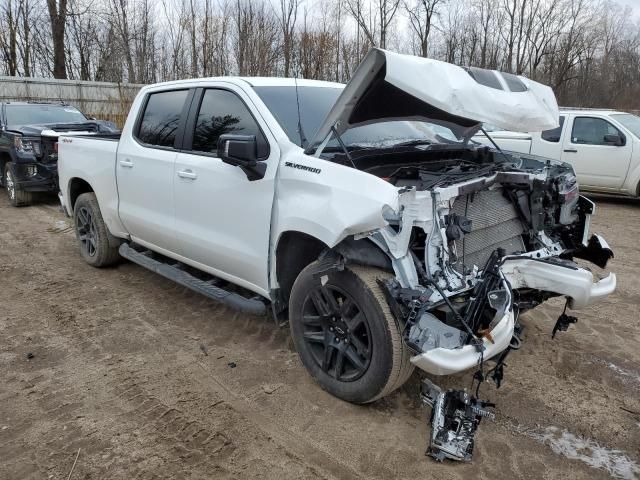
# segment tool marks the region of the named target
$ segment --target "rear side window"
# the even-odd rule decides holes
[[[590,117],[576,117],[573,124],[572,135],[572,143],[577,144],[600,145],[612,145],[605,140],[605,135],[618,135],[622,137],[622,135],[618,129],[606,120],[600,118]]]
[[[267,142],[259,126],[248,108],[240,98],[231,91],[219,89],[210,89],[205,91],[196,120],[192,146],[192,150],[216,154],[219,137],[224,134],[252,135],[256,137],[258,148],[258,158],[267,158],[269,149]]]
[[[552,129],[543,131],[541,134],[542,139],[548,142],[557,143],[560,141],[562,129],[564,122],[564,117],[560,115],[559,120],[559,127]]]
[[[169,147],[174,147],[175,140],[185,101],[188,94],[188,90],[177,90],[173,91],[154,93],[149,95],[140,124],[137,138],[143,143],[156,146]]]

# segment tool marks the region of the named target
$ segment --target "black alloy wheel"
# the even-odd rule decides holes
[[[302,319],[303,327],[303,337],[317,365],[327,374],[339,381],[348,382],[356,380],[362,376],[368,369],[371,361],[373,348],[369,323],[361,308],[353,298],[336,286],[325,285],[317,287],[309,292],[304,302]]]
[[[95,257],[97,250],[97,245],[96,226],[92,212],[87,207],[83,206],[78,209],[76,217],[76,227],[81,248],[90,257]]]

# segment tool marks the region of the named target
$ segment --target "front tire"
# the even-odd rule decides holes
[[[9,200],[12,206],[17,207],[30,205],[33,201],[33,193],[31,192],[24,191],[18,188],[14,175],[10,167],[10,163],[6,162],[4,169],[4,173],[3,182],[5,186]]]
[[[104,221],[99,207],[97,199],[94,193],[84,193],[78,197],[74,207],[74,213],[73,218],[77,241],[80,245],[80,252],[85,261],[89,264],[95,267],[103,267],[111,265],[117,262],[120,258],[118,251],[118,241],[110,234]]]
[[[303,364],[323,389],[337,397],[350,402],[360,404],[372,402],[385,396],[401,386],[409,377],[413,369],[409,359],[409,352],[402,340],[402,329],[393,316],[377,280],[391,278],[391,273],[372,268],[357,266],[348,266],[344,270],[318,274],[321,270],[319,262],[314,262],[302,271],[293,285],[289,301],[290,327],[294,343]]]

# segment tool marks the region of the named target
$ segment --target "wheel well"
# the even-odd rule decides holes
[[[280,290],[280,295],[283,302],[288,302],[290,292],[294,282],[302,270],[308,265],[317,259],[321,252],[329,247],[326,244],[316,238],[304,233],[295,231],[283,232],[281,236],[276,249],[276,274]]]
[[[76,200],[79,196],[84,193],[94,192],[94,191],[90,184],[84,180],[79,178],[74,178],[70,181],[69,188],[69,197],[70,205],[73,212]]]
[[[276,249],[276,276],[280,287],[279,296],[280,300],[286,304],[292,287],[297,277],[304,268],[318,258],[322,252],[329,248],[325,243],[305,233],[293,231],[282,233]],[[356,240],[352,237],[347,237],[334,247],[330,249],[349,263],[377,268],[393,273],[392,263],[390,257],[371,241],[367,239]]]

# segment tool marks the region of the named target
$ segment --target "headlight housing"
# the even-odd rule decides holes
[[[14,145],[17,151],[23,153],[31,153],[37,156],[41,156],[41,147],[40,140],[36,138],[32,138],[16,136],[14,138]]]

